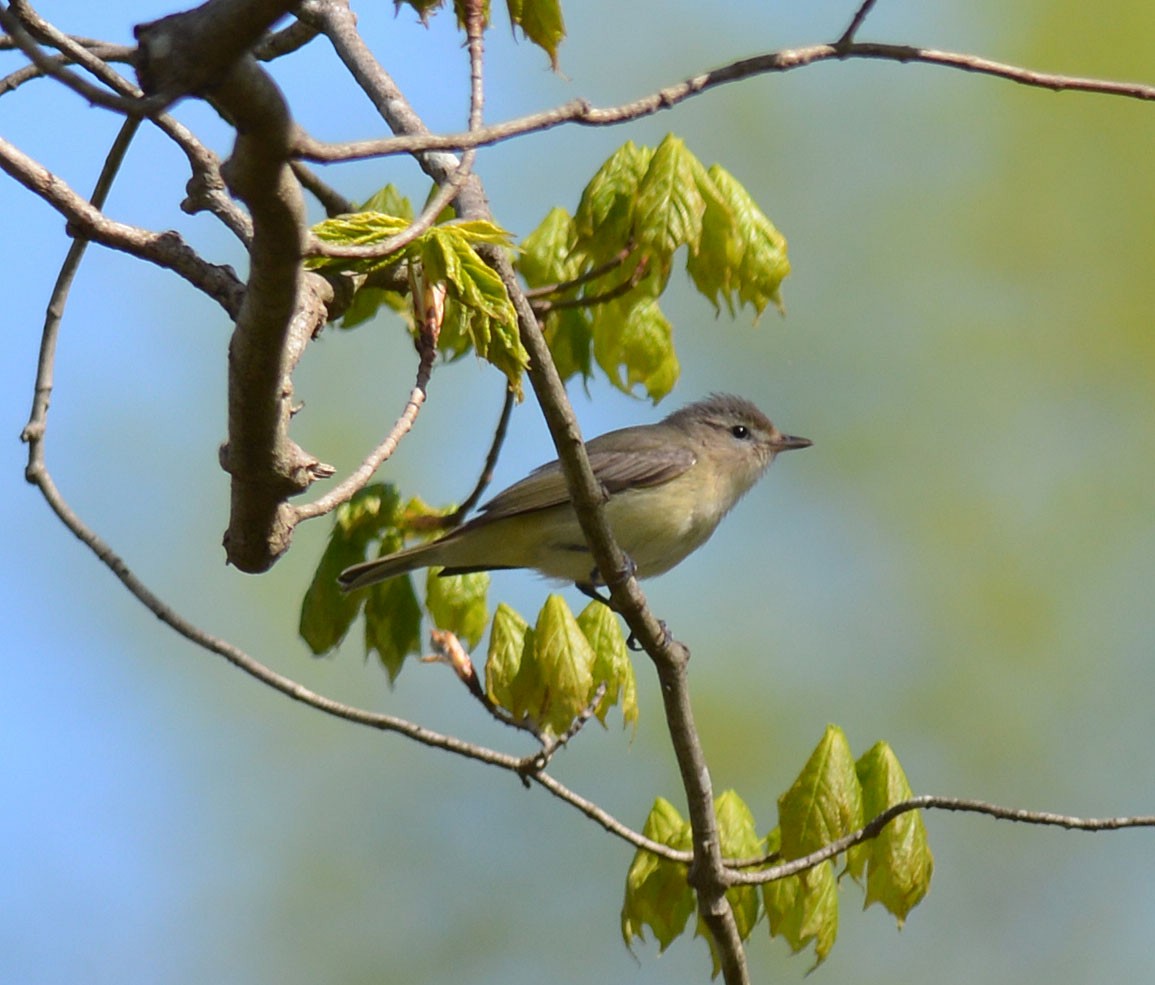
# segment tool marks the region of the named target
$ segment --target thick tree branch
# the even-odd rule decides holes
[[[140,47],[137,65],[143,91],[167,104],[189,94],[197,94],[215,86],[232,72],[234,65],[256,45],[279,18],[292,11],[294,0],[209,0],[201,6],[137,26],[134,33]]]
[[[248,205],[254,223],[248,286],[229,349],[229,439],[221,454],[222,465],[232,476],[231,513],[225,543],[229,561],[246,572],[264,572],[289,547],[295,510],[286,500],[334,471],[303,450],[288,435],[294,410],[291,374],[309,341],[326,323],[333,288],[321,277],[303,272],[301,265],[308,222],[303,197],[287,156],[295,129],[281,93],[252,56],[244,55],[210,94],[214,103],[222,108],[237,130],[236,145],[222,172],[233,193]]]

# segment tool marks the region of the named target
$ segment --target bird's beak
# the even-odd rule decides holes
[[[812,446],[813,442],[807,438],[789,435],[780,434],[771,442],[775,453],[787,450],[801,449]]]

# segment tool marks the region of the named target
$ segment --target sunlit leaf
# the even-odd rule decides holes
[[[608,607],[594,600],[577,617],[578,626],[589,642],[594,654],[592,685],[594,690],[602,683],[606,683],[606,690],[594,713],[604,726],[610,706],[620,705],[624,724],[631,724],[636,728],[638,713],[635,675],[618,618]]]
[[[822,962],[829,953],[835,941],[838,928],[838,902],[837,885],[832,864],[828,861],[797,875],[765,884],[762,894],[771,936],[782,936],[794,952],[799,952],[813,942],[815,946],[816,964]]]
[[[521,28],[529,39],[544,50],[549,56],[554,72],[558,69],[558,49],[566,34],[559,0],[506,0],[511,26]]]
[[[535,696],[540,693],[540,687],[536,680],[530,680],[527,671],[535,673],[532,662],[533,631],[519,614],[502,602],[496,609],[492,623],[485,672],[486,692],[490,699],[517,719],[525,718],[530,713]]]
[[[534,633],[534,658],[544,690],[541,709],[535,717],[542,731],[556,735],[566,731],[577,717],[587,706],[594,688],[593,675],[594,653],[567,604],[560,595],[551,594],[539,614]]]
[[[672,328],[655,302],[648,300],[639,304],[627,305],[617,301],[594,309],[594,355],[598,364],[617,387],[627,393],[632,393],[635,386],[641,386],[655,403],[671,391],[681,371],[672,342]]]
[[[861,827],[863,822],[862,794],[849,745],[840,727],[830,725],[791,788],[779,798],[782,856],[788,860],[802,857]]]
[[[759,315],[770,303],[782,310],[780,291],[781,283],[790,271],[786,240],[738,181],[716,163],[708,171],[709,186],[715,190],[715,197],[706,196],[706,208],[699,251],[688,256],[687,269],[699,290],[717,306],[723,301],[732,316],[740,304],[747,304]]]
[[[627,874],[625,893],[621,915],[621,932],[626,945],[630,946],[634,939],[645,941],[645,928],[649,927],[663,952],[682,932],[695,906],[694,895],[686,880],[686,867],[660,858],[640,848],[635,854]],[[643,834],[651,840],[681,851],[690,850],[692,843],[690,825],[668,801],[658,797],[643,827]]]
[[[707,185],[705,168],[687,148],[682,140],[671,134],[666,136],[653,153],[646,171],[638,187],[635,209],[634,232],[639,242],[660,257],[667,257],[681,246],[689,246],[692,253],[697,251],[706,204],[702,186]]]
[[[467,650],[476,646],[484,633],[488,621],[487,592],[489,584],[489,575],[483,572],[443,577],[439,575],[440,568],[430,568],[426,580],[426,606],[436,626],[451,632],[460,638]]]
[[[866,906],[878,901],[902,923],[909,912],[928,893],[933,869],[933,858],[920,811],[909,811],[892,820],[876,839],[868,843]],[[864,811],[867,818],[873,818],[892,805],[910,799],[912,793],[904,773],[894,753],[886,743],[879,742],[860,758],[857,769],[864,796]]]
[[[639,185],[653,152],[649,148],[639,147],[630,141],[620,147],[602,166],[586,186],[574,218],[577,239],[574,250],[595,266],[604,263],[619,253],[630,240],[633,232],[635,203]]]

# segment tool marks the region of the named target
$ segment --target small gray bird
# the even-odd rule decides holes
[[[586,449],[593,472],[609,495],[605,513],[617,542],[634,565],[639,579],[667,572],[704,543],[741,497],[756,483],[779,452],[811,446],[809,439],[782,434],[750,401],[733,395],[716,394],[678,410],[657,424],[622,428],[588,441]],[[441,564],[446,575],[493,569],[525,568],[590,589],[600,582],[569,497],[561,467],[556,460],[542,466],[483,505],[477,516],[440,539],[346,568],[338,578],[344,591],[357,589],[421,568]]]

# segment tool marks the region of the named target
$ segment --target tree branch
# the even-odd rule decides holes
[[[717,87],[761,75],[782,73],[826,61],[874,60],[932,65],[992,76],[1023,85],[1051,90],[1093,93],[1148,101],[1155,100],[1155,85],[1115,81],[1042,72],[972,55],[907,45],[852,41],[836,42],[775,51],[745,59],[686,79],[636,100],[613,107],[597,108],[581,98],[555,108],[464,133],[437,135],[404,134],[388,138],[340,143],[325,143],[301,134],[296,149],[302,158],[318,162],[348,161],[406,153],[461,150],[493,145],[529,133],[545,131],[564,124],[598,127],[626,123],[663,111]]]
[[[860,843],[877,837],[892,820],[911,811],[932,809],[983,814],[996,819],[1036,825],[1060,827],[1091,832],[1141,827],[1155,827],[1155,815],[1100,818],[1082,818],[1074,816],[1004,807],[978,800],[930,795],[923,795],[892,805],[861,828],[803,857],[756,871],[743,872],[736,869],[766,864],[767,859],[732,861],[728,877],[733,885],[758,885],[779,880],[810,869],[841,854]]]
[[[70,231],[92,241],[137,257],[178,274],[198,290],[217,301],[230,316],[235,316],[241,305],[244,288],[230,267],[206,262],[173,231],[159,233],[111,220],[71,188],[67,183],[0,137],[0,169],[58,211],[68,222]]]

